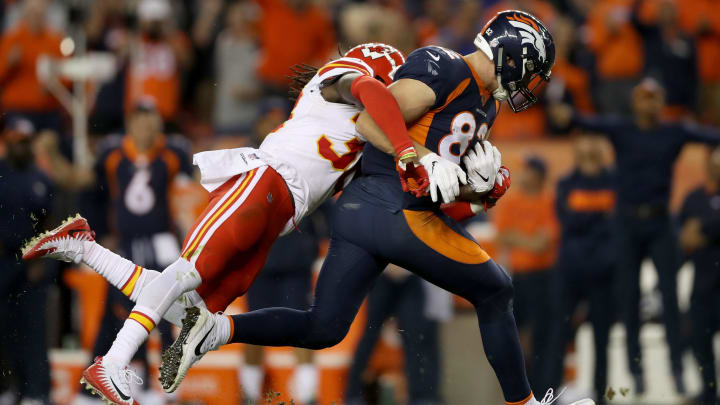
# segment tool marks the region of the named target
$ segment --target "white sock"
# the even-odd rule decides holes
[[[259,401],[264,381],[264,371],[261,366],[251,365],[244,365],[241,370],[241,384],[244,393],[251,401]]]
[[[140,346],[147,338],[154,325],[151,319],[149,323],[147,317],[137,315],[147,313],[149,308],[139,308],[135,306],[132,312],[117,335],[108,353],[104,356],[104,360],[109,361],[124,367],[128,365]],[[149,324],[153,325],[148,330]]]
[[[232,335],[232,324],[228,315],[222,315],[216,319],[216,324],[215,324],[218,337],[218,341],[219,345],[227,344],[229,340]]]
[[[83,241],[84,254],[83,255],[83,262],[93,269],[104,278],[112,285],[121,290],[125,287],[129,287],[128,282],[135,272],[137,265],[93,241]],[[146,271],[141,271],[140,276]],[[129,293],[125,295],[132,296]]]
[[[295,369],[292,382],[293,393],[292,394],[295,399],[303,403],[307,403],[315,398],[317,392],[318,378],[317,369],[314,364],[308,363],[304,363],[298,365]]]
[[[193,290],[201,283],[201,278],[191,263],[181,258],[169,266],[142,289],[135,306],[119,332],[107,356],[123,366],[127,365],[138,349],[161,318],[183,293]]]
[[[159,271],[143,268],[139,266],[93,241],[83,241],[84,254],[83,262],[93,269],[111,284],[128,295],[131,301],[136,302],[144,287],[160,275]],[[204,302],[196,291],[190,291],[182,296],[177,303],[173,303],[166,313],[163,318],[175,325],[181,327],[186,308],[197,306],[205,307]],[[140,275],[135,277],[136,268]]]

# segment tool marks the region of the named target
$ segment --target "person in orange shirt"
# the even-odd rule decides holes
[[[172,124],[179,110],[180,96],[180,74],[183,69],[189,67],[191,60],[191,56],[187,37],[181,32],[175,30],[171,17],[171,7],[168,0],[141,0],[138,4],[137,11],[139,22],[139,37],[131,43],[129,65],[127,73],[125,96],[125,111],[130,112],[134,106],[143,100],[153,99],[160,114],[167,124]]]
[[[524,347],[525,359],[530,381],[540,381],[543,360],[539,357],[546,352],[547,334],[544,330],[548,320],[549,306],[545,296],[550,290],[551,269],[555,261],[558,230],[554,212],[554,200],[545,188],[547,169],[545,162],[537,156],[530,156],[525,161],[524,167],[517,178],[516,186],[505,197],[502,204],[497,205],[494,221],[498,231],[497,241],[501,252],[507,257],[508,270],[512,272],[515,291],[514,308],[515,317]],[[537,393],[540,387],[533,387]]]
[[[259,25],[262,54],[258,69],[258,74],[270,93],[286,96],[290,82],[287,76],[290,72],[290,67],[296,64],[303,63],[314,65],[321,65],[325,63],[337,45],[335,33],[331,20],[322,9],[312,4],[310,0],[256,0],[262,9],[262,17]]]
[[[697,45],[697,61],[700,85],[699,94],[699,105],[701,118],[707,123],[714,125],[720,125],[720,66],[718,62],[720,58],[720,2],[713,0],[678,0],[678,8],[680,24],[686,32],[696,37]]]
[[[562,101],[572,105],[579,111],[586,113],[595,112],[591,96],[590,81],[587,72],[571,61],[571,54],[577,43],[576,39],[578,32],[572,20],[568,17],[558,17],[553,27],[552,33],[555,42],[556,60],[553,70],[553,78],[545,91],[546,101],[551,104]]]
[[[51,129],[62,133],[62,123],[59,103],[39,81],[36,72],[37,61],[44,55],[55,58],[62,57],[60,50],[61,35],[48,27],[46,15],[48,6],[45,0],[26,0],[24,6],[22,21],[15,27],[5,32],[0,40],[0,105],[8,118],[21,117],[31,121],[37,130]]]
[[[595,53],[598,80],[596,90],[596,104],[601,112],[624,115],[628,115],[631,111],[629,103],[631,90],[642,70],[644,65],[644,58],[642,40],[632,23],[632,8],[633,0],[601,0],[595,2],[589,14],[587,24],[589,35],[588,47]]]

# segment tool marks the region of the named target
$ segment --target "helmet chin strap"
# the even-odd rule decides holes
[[[497,78],[498,86],[492,93],[494,98],[499,101],[506,101],[509,96],[509,94],[507,90],[502,86],[501,81],[501,77],[498,73]]]
[[[509,96],[508,91],[503,87],[501,79],[502,53],[502,48],[500,48],[498,57],[496,63],[496,77],[498,86],[492,93],[494,98],[499,101],[505,101]],[[486,39],[482,35],[482,33],[478,33],[474,42],[475,46],[487,56],[492,61],[494,60],[492,51],[490,46]]]

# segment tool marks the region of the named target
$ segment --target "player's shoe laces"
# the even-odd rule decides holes
[[[554,396],[554,390],[551,388],[549,388],[545,395],[539,403],[542,405],[548,405],[552,404],[562,396],[566,389],[564,389],[556,396]],[[570,405],[595,405],[595,403],[592,399],[586,398],[571,403]]]
[[[218,349],[221,344],[218,337],[219,333],[216,323],[218,318],[223,315],[210,313],[206,308],[192,307],[186,310],[186,315],[182,322],[182,326],[179,336],[171,346],[163,352],[159,379],[164,391],[170,393],[176,390],[186,375],[189,369],[209,351]]]
[[[95,233],[90,227],[86,219],[78,214],[65,220],[61,225],[54,229],[43,233],[37,236],[25,244],[22,250],[24,260],[29,260],[42,257],[50,258],[68,262],[79,263],[83,257],[84,251],[82,241],[95,241]]]
[[[139,385],[143,384],[143,380],[127,367],[120,367],[110,362],[104,361],[102,356],[98,356],[90,367],[83,371],[81,380],[81,384],[85,384],[85,388],[92,393],[97,395],[108,404],[123,405],[139,405],[139,402],[133,400],[130,384],[134,383]]]

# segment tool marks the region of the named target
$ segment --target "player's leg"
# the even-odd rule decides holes
[[[33,239],[23,249],[23,259],[28,260],[40,257],[52,258],[63,261],[78,263],[82,262],[93,269],[115,287],[135,302],[142,288],[161,273],[155,270],[146,269],[105,248],[95,241],[94,234],[86,220],[80,216],[76,215],[63,222],[60,226]],[[178,303],[174,303],[166,314],[165,319],[180,327],[187,306],[203,305],[200,297],[194,292],[188,292]]]
[[[395,230],[392,237],[379,243],[378,248],[382,250],[382,254],[394,263],[411,271],[430,282],[471,302],[476,309],[484,350],[501,386],[506,402],[524,404],[534,401],[527,377],[522,351],[512,310],[513,287],[509,275],[487,255],[465,231],[446,217],[442,218],[430,211],[404,211],[379,215],[376,220]]]
[[[314,301],[309,311],[302,311],[284,308],[270,308],[239,315],[233,315],[233,334],[229,342],[236,343],[247,343],[268,346],[292,346],[317,350],[336,345],[345,337],[365,296],[386,264],[381,262],[365,250],[346,241],[333,238],[330,248],[316,285]]]
[[[358,404],[362,402],[363,375],[379,337],[384,323],[393,313],[398,300],[399,283],[393,281],[386,275],[381,275],[372,289],[369,293],[366,307],[367,319],[364,332],[355,350],[352,363],[348,373],[345,397],[348,404]]]
[[[104,379],[113,379],[112,375],[120,376],[139,346],[170,307],[182,294],[198,287],[204,278],[211,279],[220,273],[232,254],[255,243],[262,228],[255,223],[266,218],[259,209],[265,200],[264,208],[269,212],[289,205],[292,213],[292,204],[283,180],[273,169],[262,167],[236,177],[231,187],[208,214],[199,220],[198,226],[186,237],[182,256],[141,289],[136,304],[105,357],[95,362],[83,375],[85,380],[92,380],[91,384],[100,394],[114,396],[114,402],[131,404],[129,380],[120,381],[120,389],[108,389],[109,383],[103,384]],[[285,198],[279,192],[277,199],[267,198],[266,193],[268,189],[274,190],[282,184]],[[280,216],[285,212],[278,209]]]

